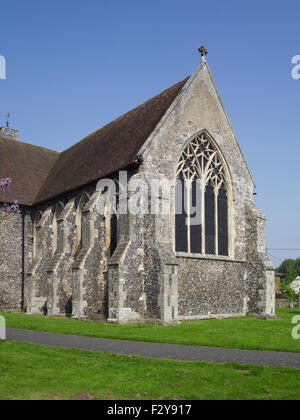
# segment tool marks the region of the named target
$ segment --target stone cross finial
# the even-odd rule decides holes
[[[9,120],[11,115],[9,112],[6,117],[6,126],[9,130]]]
[[[203,45],[197,50],[200,52],[201,56],[205,58],[205,57],[208,53],[208,52],[205,46]]]

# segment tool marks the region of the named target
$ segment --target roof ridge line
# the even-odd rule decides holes
[[[61,152],[55,150],[40,146],[34,144],[28,143],[24,141],[21,141],[13,139],[9,139],[1,137],[0,136],[0,140],[4,140],[8,142],[14,142],[18,144],[28,145],[29,146],[37,148],[44,150],[46,150],[55,153],[60,154]]]
[[[128,111],[115,118],[98,129],[92,132],[66,149],[58,153],[63,153],[70,150],[74,147],[83,142],[91,136],[96,134],[103,129],[116,122],[120,119],[126,116],[132,112],[143,106],[151,101],[155,100],[157,98],[162,95],[170,89],[175,87],[181,83],[185,80],[187,80],[192,76],[187,77],[165,89],[147,100],[132,108]]]

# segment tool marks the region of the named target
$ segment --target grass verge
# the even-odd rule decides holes
[[[214,347],[291,352],[300,352],[300,340],[292,339],[292,329],[295,325],[291,323],[293,317],[300,314],[300,309],[278,309],[277,314],[281,319],[280,321],[268,321],[249,317],[221,320],[212,320],[185,322],[178,326],[168,326],[137,324],[121,325],[113,325],[105,323],[95,323],[78,321],[66,318],[50,318],[42,316],[29,316],[24,314],[0,313],[6,317],[7,327],[14,328],[70,335],[139,341]]]
[[[193,362],[181,362],[166,360],[148,359],[136,356],[126,356],[40,346],[25,343],[0,341],[0,400],[64,400],[69,399],[80,393],[88,393],[92,399],[105,400],[115,399],[144,400],[172,399],[195,400],[207,399],[244,400],[250,399],[265,400],[300,400],[300,370],[267,367],[238,365],[233,363],[221,365]]]

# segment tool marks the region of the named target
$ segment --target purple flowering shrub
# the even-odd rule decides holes
[[[8,188],[9,188],[12,182],[13,181],[9,178],[0,178],[0,191],[4,191]]]
[[[13,204],[10,205],[5,203],[1,208],[2,214],[6,215],[6,216],[11,214],[14,213],[19,213],[20,209],[18,203],[18,201],[14,201]],[[0,178],[0,192],[4,192],[5,191],[11,186],[12,180],[9,178]]]

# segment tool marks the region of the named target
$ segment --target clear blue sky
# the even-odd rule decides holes
[[[130,109],[192,73],[201,59],[196,49],[204,42],[209,50],[208,61],[223,101],[257,185],[257,203],[268,218],[267,243],[269,248],[300,248],[299,208],[300,204],[299,184],[300,129],[299,125],[300,81],[291,79],[292,57],[300,53],[300,0],[243,0],[183,0],[87,0],[83,1],[73,0],[11,0],[1,3],[0,42],[0,55],[5,55],[7,62],[7,80],[0,80],[0,124],[4,124],[4,116],[9,110],[12,114],[12,126],[19,129],[21,140],[51,149],[63,150]],[[299,257],[300,252],[270,251],[277,266],[284,257]]]

